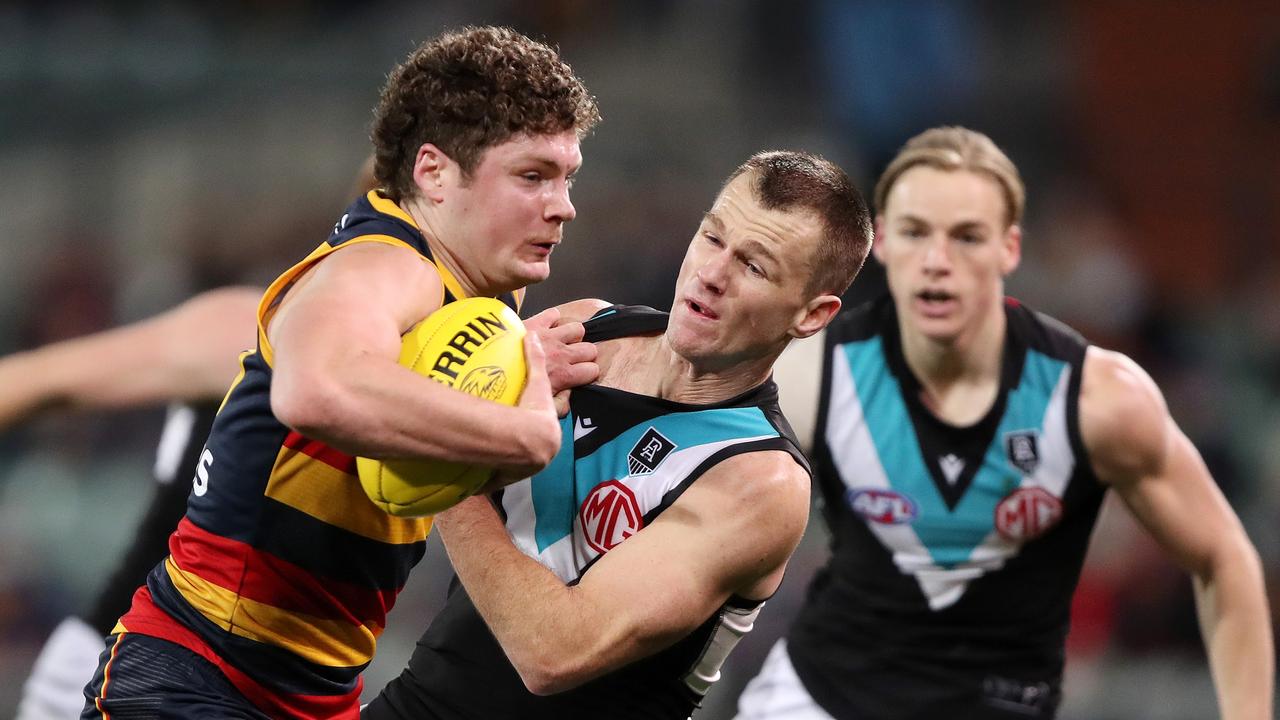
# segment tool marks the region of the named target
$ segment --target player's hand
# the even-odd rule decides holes
[[[581,322],[560,322],[560,311],[556,308],[551,308],[525,321],[526,332],[539,335],[547,359],[546,363],[551,389],[557,400],[557,408],[561,417],[568,409],[568,389],[593,382],[599,378],[600,369],[596,361],[598,348],[592,343],[582,341],[586,330]]]
[[[536,474],[551,462],[560,449],[561,432],[546,366],[546,356],[537,333],[529,332],[524,339],[524,347],[527,371],[527,380],[517,407],[523,412],[519,437],[527,458],[525,463],[498,468],[498,475],[511,481]]]

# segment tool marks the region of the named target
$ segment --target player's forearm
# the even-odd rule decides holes
[[[589,617],[590,612],[573,598],[574,588],[568,587],[552,572],[516,549],[487,497],[473,497],[436,517],[436,524],[455,569],[470,598],[529,689],[537,695],[566,691],[608,670],[595,660],[604,628]]]
[[[279,420],[300,433],[351,454],[377,458],[427,458],[503,468],[544,467],[559,447],[559,426],[552,419],[542,418],[520,408],[482,400],[445,387],[396,364],[374,361],[353,363],[342,372],[308,374],[300,378],[278,373],[272,391],[272,408]]]
[[[1267,720],[1271,719],[1274,678],[1274,647],[1260,563],[1252,546],[1246,542],[1230,558],[1195,578],[1197,608],[1217,692],[1222,718],[1226,720]]]
[[[51,375],[41,370],[38,352],[19,352],[0,359],[0,432],[46,407],[57,403],[57,398],[51,386]]]

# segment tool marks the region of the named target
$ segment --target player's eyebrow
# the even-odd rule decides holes
[[[764,243],[752,238],[748,238],[743,243],[744,249],[752,255],[761,257],[775,264],[778,264],[778,259],[774,252]]]
[[[522,159],[518,161],[539,166],[542,171],[558,174],[563,170],[565,176],[573,176],[581,167],[581,163],[571,166],[565,166],[550,157],[534,155]]]

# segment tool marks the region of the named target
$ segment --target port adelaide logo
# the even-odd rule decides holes
[[[1032,475],[1038,467],[1040,460],[1038,452],[1037,431],[1033,430],[1023,430],[1006,433],[1005,442],[1007,457],[1010,464],[1025,475]]]
[[[660,433],[653,426],[648,429],[628,454],[627,462],[629,471],[632,476],[647,474],[654,471],[676,447],[674,443]]]

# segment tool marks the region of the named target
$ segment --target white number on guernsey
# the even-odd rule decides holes
[[[213,455],[209,449],[205,448],[196,469],[196,476],[193,480],[193,489],[196,496],[204,496],[207,492],[209,480],[209,469],[213,463]]]

